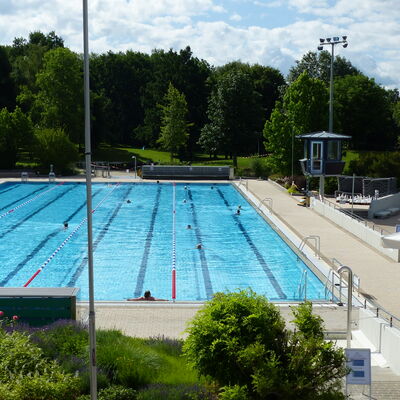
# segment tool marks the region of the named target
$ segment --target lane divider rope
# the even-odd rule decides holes
[[[43,196],[44,195],[55,189],[59,186],[64,184],[64,182],[61,182],[55,186],[37,195],[23,203],[20,204],[4,213],[0,215],[0,219],[3,218],[8,215],[20,208]]]
[[[29,279],[23,286],[23,287],[27,287],[45,267],[56,255],[68,242],[76,233],[83,225],[87,221],[87,217],[86,216],[70,234],[57,248],[47,259],[39,268]],[[112,193],[112,192],[120,186],[120,183],[117,183],[114,187],[96,206],[92,211],[92,215],[101,205]]]
[[[173,189],[172,214],[172,298],[175,303],[176,295],[176,184],[174,181],[173,185]]]

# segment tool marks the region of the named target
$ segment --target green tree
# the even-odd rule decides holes
[[[4,46],[0,46],[0,110],[4,107],[11,111],[15,106],[15,99],[16,95],[14,82],[11,75],[12,69],[9,58],[8,52]]]
[[[300,75],[304,72],[307,72],[310,77],[322,80],[327,85],[329,85],[330,79],[330,69],[331,55],[329,51],[324,50],[319,52],[312,52],[310,51],[303,56],[301,60],[296,60],[296,65],[290,68],[288,76],[288,81],[290,84],[297,80]],[[334,79],[348,75],[358,75],[362,73],[350,63],[351,62],[340,56],[335,56],[333,64],[334,74]]]
[[[337,79],[334,86],[334,103],[336,131],[346,134],[351,135],[352,139],[349,143],[350,148],[360,150],[393,150],[397,141],[398,131],[393,113],[392,96],[392,92],[386,90],[375,82],[374,79],[361,75],[353,75]]]
[[[217,152],[221,152],[232,157],[234,166],[237,167],[237,156],[241,154],[248,154],[248,152],[255,148],[257,141],[257,128],[258,122],[257,117],[260,113],[261,106],[259,99],[259,95],[255,92],[253,84],[248,74],[239,70],[233,70],[225,73],[219,78],[213,91],[210,98],[207,113],[210,122],[203,127],[199,142],[203,149],[211,154]]]
[[[42,167],[47,170],[52,163],[56,173],[69,173],[71,170],[71,164],[79,160],[79,155],[75,145],[70,140],[63,130],[59,129],[43,128],[45,129],[38,129],[35,133],[35,137],[36,143],[34,147],[34,154],[39,160]]]
[[[42,71],[37,74],[36,83],[39,89],[34,106],[40,114],[40,125],[47,128],[58,128],[64,130],[70,140],[81,145],[83,137],[83,96],[82,63],[78,55],[65,48],[57,48],[47,52],[44,57],[44,65]]]
[[[174,153],[181,151],[186,144],[188,137],[188,131],[187,133],[188,124],[186,121],[187,109],[187,105],[185,97],[183,93],[181,93],[170,83],[168,88],[168,92],[165,96],[165,105],[160,105],[162,112],[162,123],[160,136],[158,140],[162,148],[170,152],[172,161]]]
[[[276,102],[280,98],[282,87],[286,86],[284,76],[277,70],[273,68],[256,64],[252,65],[238,61],[235,61],[224,65],[215,69],[210,79],[210,86],[216,87],[219,80],[227,73],[243,73],[248,75],[252,85],[255,94],[254,99],[255,108],[254,117],[254,122],[256,141],[248,143],[254,145],[246,150],[247,154],[253,154],[257,151],[258,155],[262,149],[262,131],[266,120],[269,119]]]
[[[277,307],[268,302],[266,298],[251,291],[241,291],[234,293],[217,293],[193,319],[188,329],[189,335],[184,345],[184,351],[189,360],[201,375],[209,376],[222,386],[234,387],[233,391],[241,400],[247,394],[248,399],[303,399],[344,399],[341,389],[341,380],[347,372],[344,350],[335,348],[333,342],[324,342],[322,320],[312,314],[311,303],[300,305],[294,312],[296,331],[288,331]]]
[[[4,107],[0,112],[0,168],[14,168],[17,158],[19,148],[24,146],[28,147],[32,145],[33,135],[33,131],[32,124],[28,116],[23,113],[18,106],[14,111],[10,112]]]
[[[154,50],[150,57],[150,74],[149,78],[141,92],[141,101],[144,112],[144,116],[143,123],[138,126],[135,130],[135,137],[142,143],[151,146],[155,144],[159,136],[161,123],[161,110],[158,105],[168,89],[169,81],[181,92],[185,94],[188,110],[188,118],[193,124],[188,131],[189,135],[187,146],[189,159],[195,150],[200,131],[206,120],[207,99],[209,94],[209,89],[206,83],[210,73],[210,67],[208,63],[193,56],[191,49],[188,46],[178,52],[171,50],[167,52],[163,50]]]
[[[309,77],[307,73],[303,72],[296,81],[291,84],[286,91],[282,102],[277,102],[276,106],[269,119],[265,124],[264,130],[265,146],[266,150],[270,155],[268,161],[274,171],[287,175],[291,174],[292,148],[292,140],[294,147],[294,167],[295,171],[299,169],[298,160],[302,157],[303,147],[301,141],[295,137],[301,134],[322,130],[327,127],[328,111],[328,92],[323,82],[317,79]]]

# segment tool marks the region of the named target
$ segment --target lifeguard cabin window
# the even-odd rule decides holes
[[[340,142],[336,140],[335,141],[331,140],[329,142],[328,140],[327,159],[330,160],[339,160],[341,159],[340,150]]]

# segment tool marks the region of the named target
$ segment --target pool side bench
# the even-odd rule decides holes
[[[233,179],[233,170],[228,166],[175,166],[153,165],[142,165],[142,178],[145,179],[219,179],[224,180]]]
[[[4,311],[4,317],[11,318],[15,315],[21,323],[27,323],[32,326],[41,326],[46,325],[61,319],[67,319],[76,320],[76,297],[80,288],[71,288],[67,287],[55,288],[36,288],[14,287],[0,287],[0,311]]]

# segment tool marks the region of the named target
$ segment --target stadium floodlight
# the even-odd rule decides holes
[[[338,44],[342,44],[344,48],[347,48],[348,44],[347,40],[347,36],[342,36],[343,40],[340,40],[340,37],[336,36],[335,37],[323,39],[319,39],[320,41],[319,46],[317,47],[319,51],[323,50],[323,46],[331,45],[331,52],[330,75],[330,89],[329,112],[329,132],[333,132],[333,72],[334,50],[334,46]]]

